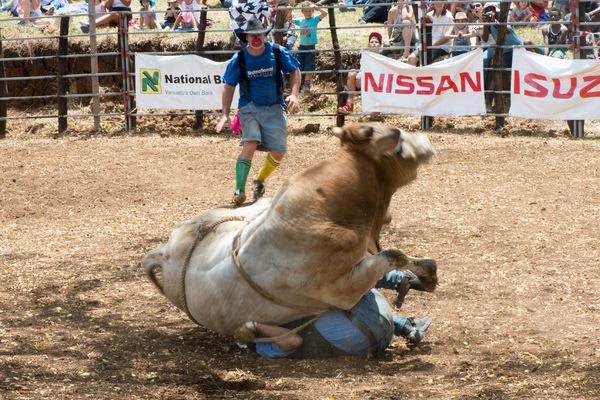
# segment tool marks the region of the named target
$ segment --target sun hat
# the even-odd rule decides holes
[[[372,37],[376,37],[381,44],[382,42],[382,35],[380,33],[376,32],[371,32],[368,39],[369,43],[372,38]]]
[[[486,3],[483,8],[484,10],[484,11],[489,8],[493,8],[496,13],[499,12],[499,7],[498,3],[494,2],[488,2],[490,3]]]
[[[456,13],[456,14],[454,18],[455,21],[461,19],[468,19],[468,18],[464,12],[460,12]]]

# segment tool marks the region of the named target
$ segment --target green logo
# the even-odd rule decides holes
[[[140,69],[141,77],[141,93],[148,94],[161,94],[160,75],[160,70],[148,69]]]

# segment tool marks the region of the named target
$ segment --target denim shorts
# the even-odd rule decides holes
[[[296,58],[300,64],[300,71],[305,72],[314,71],[316,67],[316,60],[315,45],[310,45],[304,46],[305,45],[297,47],[299,51]],[[301,50],[312,50],[308,52],[301,52]]]
[[[283,107],[280,103],[270,106],[260,106],[251,102],[238,110],[238,116],[242,129],[242,142],[251,140],[259,142],[259,150],[267,150],[286,153],[287,149],[287,131],[288,125],[287,116]]]

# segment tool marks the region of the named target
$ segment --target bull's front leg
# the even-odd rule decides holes
[[[344,289],[346,293],[355,293],[363,295],[374,287],[377,281],[385,274],[392,270],[408,270],[412,272],[420,279],[423,290],[431,292],[435,290],[437,283],[437,266],[435,260],[428,258],[418,258],[407,256],[399,250],[391,247],[363,260],[342,277],[336,286]],[[341,308],[350,308],[344,304]]]

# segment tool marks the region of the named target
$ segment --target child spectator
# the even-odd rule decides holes
[[[352,92],[356,91],[356,87],[361,88],[361,82],[360,71],[356,72],[352,71],[354,72],[349,72],[347,81],[348,91]],[[372,32],[369,36],[369,41],[368,46],[371,50],[369,50],[379,54],[379,50],[382,46],[382,35],[377,32]],[[347,103],[342,107],[338,107],[338,112],[342,114],[351,114],[354,110],[354,104],[353,102],[355,94],[353,93],[348,93]]]
[[[404,49],[398,50],[385,50],[380,54],[397,58],[393,56],[402,52],[400,61],[405,62],[407,61],[413,46],[418,42],[418,35],[416,29],[416,25],[410,26],[410,24],[416,24],[416,21],[413,8],[410,3],[404,3],[408,0],[399,0],[397,5],[391,8],[388,13],[387,28],[387,36],[384,40],[384,44],[396,47],[404,47]]]
[[[304,18],[300,18],[292,19],[291,6],[288,6],[287,20],[291,24],[295,24],[300,30],[300,43],[298,48],[299,52],[296,57],[300,63],[300,71],[314,71],[316,67],[316,45],[318,41],[316,28],[321,20],[327,16],[327,12],[321,8],[317,8],[320,12],[319,16],[313,16],[316,6],[309,1],[305,1],[300,5],[303,7],[302,12]],[[310,89],[312,73],[304,73],[304,81],[300,90],[304,93],[310,93]]]
[[[140,29],[144,29],[144,26],[146,26],[150,29],[156,29],[163,30],[158,22],[155,11],[155,0],[140,0],[141,7],[140,9],[141,13],[140,24]]]
[[[199,15],[200,5],[199,0],[184,0],[181,4],[181,8],[182,12],[178,14],[178,15],[172,28],[168,29],[165,29],[165,31],[170,30],[176,30],[180,24],[187,29],[198,30],[199,20]]]
[[[466,53],[471,50],[470,38],[478,37],[476,31],[472,30],[467,24],[469,20],[465,12],[457,12],[454,21],[455,25],[449,28],[444,37],[449,40],[453,40],[453,44],[451,53],[451,57]]]
[[[535,22],[538,20],[534,16],[530,8],[529,2],[525,1],[520,1],[518,2],[513,2],[514,6],[511,10],[508,21],[512,23],[523,22]]]
[[[284,22],[283,28],[285,31],[280,44],[284,46],[288,51],[292,52],[297,38],[294,30],[293,29],[293,24],[290,23],[287,18]],[[269,0],[268,4],[272,9],[270,18],[272,26],[275,26],[276,22],[276,17],[277,11],[275,10],[279,5],[279,0]]]
[[[178,13],[172,11],[181,11],[180,7],[178,7],[178,0],[167,0],[168,9],[164,17],[165,22],[161,24],[163,30],[167,30],[166,28],[172,29],[175,23]]]

